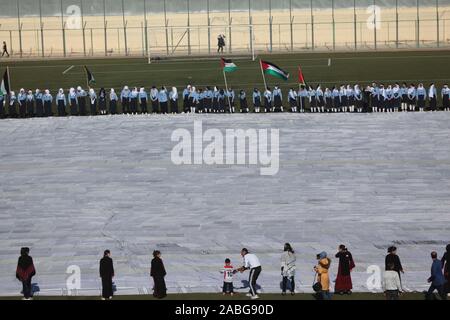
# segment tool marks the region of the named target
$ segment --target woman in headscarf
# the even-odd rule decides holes
[[[75,88],[70,88],[69,93],[70,114],[71,116],[75,116],[78,115],[78,109],[77,92],[76,94]]]
[[[351,271],[355,266],[352,255],[345,246],[341,244],[338,249],[338,253],[334,256],[339,259],[338,272],[337,277],[335,283],[335,293],[340,294],[351,294],[352,286]]]
[[[49,89],[46,89],[45,92],[44,96],[43,94],[44,108],[44,113],[46,117],[49,117],[53,115],[52,110],[53,97],[51,94]]]
[[[150,274],[154,281],[153,296],[159,299],[166,297],[166,292],[167,290],[164,278],[166,275],[165,267],[161,258],[161,252],[156,249],[153,253],[153,259],[151,262],[151,267]]]
[[[170,93],[169,92],[170,106],[170,111],[173,113],[179,113],[178,104],[178,94],[177,89],[176,87],[172,87],[172,89]]]
[[[240,111],[243,113],[248,113],[249,111],[246,95],[246,92],[244,90],[240,90],[239,94],[240,106]]]
[[[106,92],[104,88],[101,88],[99,92],[99,97],[98,101],[99,109],[101,115],[106,115],[107,111],[106,104]]]
[[[148,97],[147,92],[146,92],[144,87],[141,87],[139,93],[139,100],[141,108],[141,113],[144,114],[148,114],[148,109],[147,105]]]
[[[31,90],[29,90],[27,96],[26,95],[26,100],[27,116],[29,117],[33,117],[34,115],[34,96]]]
[[[111,115],[115,115],[117,112],[117,105],[118,97],[113,88],[112,87],[110,91],[110,95],[109,97],[110,103],[109,107],[110,113]]]
[[[81,86],[78,86],[77,91],[77,99],[79,110],[79,115],[81,116],[85,116],[86,114],[86,97],[87,95],[84,89],[83,90]]]
[[[16,108],[17,102],[17,98],[14,91],[11,91],[10,94],[9,99],[9,103],[8,114],[10,118],[14,118],[17,117]]]
[[[39,117],[43,117],[44,113],[43,99],[43,95],[41,91],[38,89],[35,90],[35,94],[36,108],[36,116]]]
[[[150,97],[152,108],[152,113],[159,113],[159,102],[158,100],[159,92],[156,86],[152,86],[151,90],[150,91]]]
[[[130,110],[129,111],[130,95],[130,91],[128,86],[124,86],[124,87],[121,93],[120,98],[122,106],[123,114],[129,114]]]
[[[134,87],[130,94],[130,104],[131,114],[133,115],[137,114],[139,93],[137,87]]]
[[[56,97],[57,105],[58,116],[61,117],[65,116],[66,114],[65,110],[66,104],[66,98],[64,92],[65,91],[61,88],[60,88]]]
[[[21,89],[20,90],[18,95],[19,111],[19,117],[21,118],[25,118],[26,116],[26,96],[25,89],[23,88]]]
[[[90,88],[89,91],[90,109],[90,114],[91,116],[95,116],[97,113],[97,96],[93,88]]]
[[[296,259],[294,251],[289,243],[284,244],[284,251],[281,258],[281,264],[282,286],[282,295],[286,295],[287,285],[289,281],[291,295],[295,295],[295,274],[296,264],[295,266]]]
[[[21,255],[18,260],[16,271],[16,278],[21,281],[23,286],[23,290],[24,300],[31,300],[32,294],[32,286],[31,282],[32,278],[36,273],[32,258],[29,254],[29,248],[21,248]]]
[[[331,298],[330,288],[329,271],[331,260],[327,257],[327,253],[325,252],[321,252],[321,253],[317,255],[318,264],[314,267],[314,271],[316,272],[317,278],[321,285],[321,289],[319,298],[323,299],[324,300],[330,300]]]

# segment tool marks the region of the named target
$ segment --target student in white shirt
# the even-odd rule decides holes
[[[387,300],[398,300],[402,290],[399,273],[398,272],[394,270],[394,264],[389,264],[388,266],[388,270],[384,272],[383,290],[385,294]]]
[[[244,247],[241,251],[241,255],[244,260],[244,265],[238,269],[241,273],[246,270],[250,270],[249,279],[250,292],[246,295],[251,297],[251,299],[258,299],[259,297],[256,291],[256,282],[261,272],[261,265],[259,260],[256,255],[252,254]]]

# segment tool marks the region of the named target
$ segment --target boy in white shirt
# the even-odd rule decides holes
[[[233,280],[234,276],[237,272],[231,264],[231,262],[229,258],[225,259],[225,264],[221,271],[219,272],[223,274],[223,295],[229,294],[232,296],[234,295],[233,286]]]

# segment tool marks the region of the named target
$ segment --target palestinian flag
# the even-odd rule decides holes
[[[8,70],[6,70],[2,78],[0,86],[0,95],[6,95],[10,93],[10,88],[9,79]]]
[[[233,60],[221,58],[221,65],[222,67],[224,72],[233,72],[237,70],[237,66],[231,61]]]
[[[300,66],[298,68],[298,80],[300,85],[306,87],[306,84],[305,79]]]
[[[273,76],[284,80],[287,81],[289,77],[289,73],[283,70],[274,64],[271,63],[266,61],[260,60],[261,66],[265,74],[271,75]]]
[[[87,80],[87,82],[89,86],[92,84],[96,84],[96,81],[93,75],[88,69],[85,65],[84,67],[86,72]]]

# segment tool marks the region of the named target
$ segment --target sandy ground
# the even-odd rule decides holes
[[[337,262],[334,255],[340,242],[346,244],[353,254],[357,266],[352,274],[355,291],[367,291],[376,266],[384,269],[384,256],[389,245],[396,244],[406,273],[401,277],[406,291],[426,289],[431,262],[429,254],[433,249],[442,254],[448,241],[450,196],[450,112],[434,113],[358,114],[201,115],[70,118],[55,118],[0,121],[0,220],[0,295],[18,295],[21,286],[14,276],[20,246],[29,246],[37,268],[35,280],[43,294],[60,295],[66,287],[69,266],[76,265],[81,269],[81,295],[99,294],[98,262],[104,249],[110,249],[115,262],[117,295],[151,293],[152,283],[148,274],[152,249],[161,249],[166,264],[169,293],[221,291],[220,267],[227,256],[236,267],[242,263],[239,252],[244,245],[257,254],[264,266],[259,282],[264,292],[280,292],[280,257],[284,242],[290,241],[297,253],[297,287],[299,292],[311,292],[316,253],[326,250],[332,258],[331,279],[337,274]],[[279,129],[280,172],[273,176],[260,176],[260,165],[175,165],[171,160],[171,151],[177,143],[170,140],[173,130],[183,128],[193,133],[194,120],[203,120],[203,129],[217,129],[225,135],[226,129]],[[245,286],[248,274],[236,276],[235,287]],[[196,140],[195,148],[209,143]]]
[[[190,45],[192,54],[209,53],[209,47],[215,52],[218,34],[225,34],[227,38],[227,50],[234,52],[250,52],[250,33],[248,12],[233,12],[230,29],[228,14],[212,12],[210,16],[210,31],[208,37],[208,22],[206,13],[192,13],[189,17],[191,28],[187,33],[188,15],[171,13],[168,17],[166,34],[163,14],[148,14],[148,34],[149,50],[153,54],[187,54]],[[399,47],[416,48],[418,35],[420,46],[436,47],[437,36],[436,8],[420,8],[420,22],[417,26],[417,13],[415,8],[399,8],[399,23],[398,27]],[[105,33],[103,17],[84,17],[86,26],[83,43],[83,31],[66,29],[65,34],[66,51],[68,55],[92,54],[101,56],[105,54]],[[335,22],[335,44],[338,49],[354,50],[354,18],[352,9],[336,9],[334,18]],[[293,10],[293,50],[312,49],[311,15],[309,10]],[[318,49],[333,49],[333,37],[332,10],[314,10],[314,46]],[[291,38],[290,15],[288,11],[272,11],[273,19],[272,51],[287,51],[291,49]],[[44,47],[46,56],[59,56],[63,54],[63,33],[61,29],[61,18],[47,17],[43,20],[44,28]],[[22,44],[24,55],[40,55],[42,48],[39,18],[25,17],[20,21],[23,25]],[[144,16],[127,16],[126,20],[127,28],[127,46],[129,55],[141,55],[145,53]],[[122,16],[107,16],[106,49],[109,55],[125,55],[125,44]],[[395,9],[382,7],[380,28],[376,32],[377,44],[378,48],[395,47],[396,35]],[[255,51],[265,51],[270,50],[269,13],[264,11],[252,11],[254,45]],[[375,32],[366,26],[370,15],[365,9],[356,9],[356,33],[358,49],[368,49],[374,47]],[[16,19],[3,19],[0,31],[0,39],[7,41],[15,54],[19,53],[19,35]],[[450,42],[450,6],[440,6],[439,38],[442,46],[448,46]],[[70,25],[71,21],[66,18],[63,21]]]

